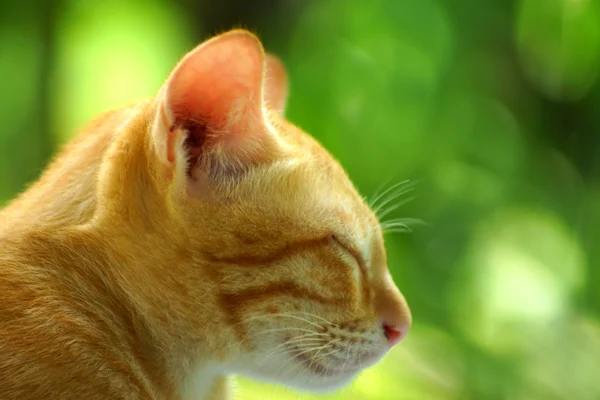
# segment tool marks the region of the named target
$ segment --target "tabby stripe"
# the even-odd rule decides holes
[[[268,255],[262,255],[246,254],[224,257],[213,254],[206,254],[206,259],[211,262],[216,263],[233,264],[241,266],[253,266],[277,263],[286,259],[291,258],[301,252],[306,252],[315,248],[325,246],[329,244],[330,237],[328,234],[327,236],[315,239],[311,239],[294,242],[286,245]]]

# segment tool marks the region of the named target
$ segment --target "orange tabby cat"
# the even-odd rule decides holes
[[[334,389],[348,383],[360,370],[376,362],[405,335],[411,323],[410,311],[387,270],[382,232],[375,216],[357,192],[340,166],[315,140],[282,118],[287,88],[285,69],[277,59],[265,54],[259,41],[251,33],[235,30],[216,37],[195,48],[178,64],[155,99],[101,116],[64,150],[38,182],[0,213],[0,399],[230,399],[226,375],[238,374],[313,391]]]

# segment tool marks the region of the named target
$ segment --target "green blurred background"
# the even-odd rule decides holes
[[[413,233],[390,235],[387,240],[391,271],[413,310],[414,330],[381,364],[365,372],[352,387],[325,398],[350,400],[359,399],[553,399],[600,400],[600,85],[600,0],[254,0],[102,0],[2,0],[0,12],[0,203],[6,202],[39,174],[51,156],[87,120],[99,112],[154,94],[181,55],[208,36],[232,27],[247,27],[261,35],[267,49],[284,59],[292,81],[287,116],[316,137],[341,161],[363,194],[370,197],[382,183],[416,179],[416,199],[396,210],[389,218],[416,217],[429,223],[415,228]],[[239,379],[240,400],[324,398]]]

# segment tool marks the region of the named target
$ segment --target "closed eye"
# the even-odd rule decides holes
[[[347,244],[345,240],[340,239],[337,235],[333,234],[331,237],[334,242],[346,253],[353,257],[356,261],[360,268],[364,273],[365,265],[364,259],[361,255],[358,250],[351,246]]]

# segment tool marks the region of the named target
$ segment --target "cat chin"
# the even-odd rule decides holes
[[[305,392],[320,393],[333,392],[351,384],[362,371],[382,358],[384,354],[377,352],[368,357],[363,358],[358,365],[343,367],[331,365],[317,365],[309,359],[298,358],[293,365],[288,357],[279,358],[269,356],[269,363],[260,355],[238,358],[235,365],[230,365],[229,372],[262,382],[284,386]]]
[[[333,378],[330,377],[317,379],[309,377],[306,381],[299,382],[287,383],[286,385],[301,391],[317,394],[324,394],[333,392],[341,389],[351,384],[356,377],[357,373],[355,375]]]
[[[332,392],[343,388],[351,383],[361,371],[345,372],[335,375],[321,376],[310,372],[300,373],[293,377],[289,376],[284,377],[280,376],[273,376],[268,373],[262,373],[256,370],[250,371],[237,371],[242,375],[254,380],[266,383],[279,385],[295,389],[300,391],[321,394]]]

